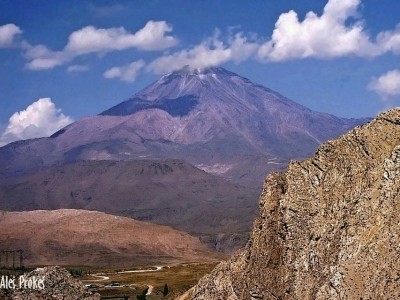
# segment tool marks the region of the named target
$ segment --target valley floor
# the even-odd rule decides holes
[[[112,296],[128,296],[128,299],[141,299],[136,297],[146,295],[145,299],[149,300],[168,299],[172,299],[194,286],[200,278],[209,273],[218,264],[216,263],[190,263],[178,264],[167,266],[155,266],[145,267],[123,270],[104,269],[100,270],[89,270],[90,272],[82,277],[81,280],[91,291],[97,292],[105,299]],[[167,284],[168,293],[166,298],[163,298],[163,293]]]

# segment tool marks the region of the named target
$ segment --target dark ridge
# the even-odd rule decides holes
[[[50,138],[55,138],[63,134],[64,132],[65,134],[66,129],[64,128],[60,130],[51,135]]]
[[[181,117],[187,115],[198,103],[198,97],[193,95],[186,95],[173,99],[162,99],[151,102],[142,99],[137,97],[134,98],[121,103],[115,106],[110,109],[103,112],[99,115],[104,115],[121,116],[133,114],[139,111],[148,109],[152,109],[157,108],[165,111],[174,117]]]

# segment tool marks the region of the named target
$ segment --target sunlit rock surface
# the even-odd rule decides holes
[[[210,275],[201,279],[198,285],[186,295],[185,299],[222,299],[319,299],[400,299],[400,226],[400,109],[394,109],[380,115],[370,123],[355,129],[336,140],[323,144],[312,158],[301,162],[292,161],[286,172],[271,174],[266,180],[260,200],[260,213],[254,224],[251,238],[245,248],[229,261],[221,263]]]

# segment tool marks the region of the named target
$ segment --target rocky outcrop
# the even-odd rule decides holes
[[[19,290],[19,283],[16,289],[0,290],[0,299],[11,300],[52,300],[56,299],[63,300],[99,300],[101,295],[92,293],[87,291],[81,282],[73,278],[67,270],[56,266],[57,267],[51,267],[39,268],[31,272],[23,275],[25,276],[27,282],[29,278],[43,281],[33,288],[25,287],[23,283],[21,288]]]
[[[340,138],[323,144],[312,158],[301,162],[292,161],[285,173],[273,173],[266,179],[260,201],[260,214],[254,223],[251,237],[245,248],[230,260],[217,266],[210,275],[204,277],[186,298],[199,300],[274,299],[400,299],[400,157],[400,108],[381,114],[369,124],[356,128]]]

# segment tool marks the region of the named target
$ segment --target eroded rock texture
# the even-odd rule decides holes
[[[323,144],[313,158],[300,162],[292,161],[286,172],[271,174],[266,180],[260,200],[260,213],[254,224],[252,235],[246,247],[229,261],[221,263],[211,274],[203,278],[191,292],[187,299],[205,300],[265,299],[400,299],[400,109],[395,109],[380,115],[369,124],[356,128],[340,138]]]
[[[44,288],[38,289],[21,288],[5,290],[0,290],[0,299],[9,300],[85,300],[100,300],[100,294],[93,294],[87,291],[81,282],[73,278],[67,270],[56,266],[51,267],[39,268],[29,273],[23,274],[27,278],[43,278]]]

